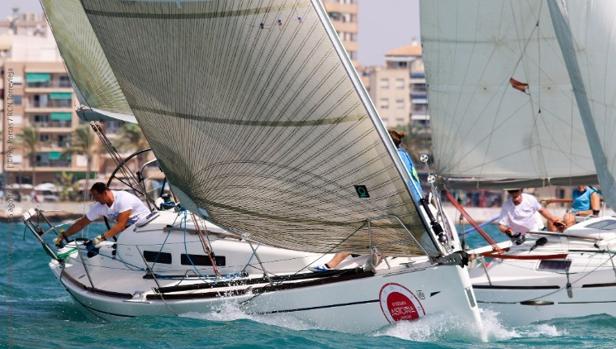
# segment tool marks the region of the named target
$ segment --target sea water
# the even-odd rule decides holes
[[[616,319],[605,314],[573,319],[563,319],[516,327],[504,326],[495,312],[483,312],[483,319],[488,338],[487,342],[481,342],[476,329],[468,328],[457,319],[444,316],[428,316],[417,322],[401,322],[370,333],[348,334],[321,329],[287,315],[262,316],[248,315],[230,303],[211,313],[190,313],[179,316],[143,317],[114,321],[101,320],[74,302],[52,274],[47,265],[49,259],[29,232],[24,232],[24,225],[19,223],[0,223],[0,266],[0,348],[188,348],[209,347],[232,348],[246,347],[257,348],[281,347],[290,348],[407,348],[525,348],[530,347],[553,348],[616,348]],[[480,239],[472,232],[466,238],[470,246],[480,244]],[[103,225],[94,225],[87,234],[92,236],[103,231]],[[491,233],[498,236],[492,226]]]

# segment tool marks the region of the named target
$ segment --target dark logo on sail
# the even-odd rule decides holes
[[[354,186],[359,198],[368,198],[370,197],[367,189],[365,185],[356,185]]]

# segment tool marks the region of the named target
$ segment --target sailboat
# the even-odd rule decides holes
[[[615,53],[613,28],[616,8],[614,1],[583,1],[551,0],[526,2],[509,0],[460,2],[444,1],[421,1],[421,26],[432,119],[435,165],[442,187],[450,189],[495,188],[515,188],[599,183],[607,204],[616,208],[614,178],[616,148],[613,144],[613,96],[616,91],[615,72],[609,59]],[[528,235],[525,244],[514,246],[508,242],[472,251],[480,256],[493,257],[490,262],[481,257],[470,273],[480,306],[497,311],[505,322],[515,324],[565,317],[573,317],[604,313],[616,316],[616,269],[613,258],[616,241],[616,218],[607,216],[582,221],[561,233],[537,232]]]
[[[83,240],[72,241],[57,252],[46,243],[45,234],[56,229],[40,210],[29,211],[24,220],[52,258],[50,268],[77,302],[101,317],[123,317],[215,311],[231,301],[250,314],[288,314],[323,328],[353,332],[372,331],[399,320],[415,320],[442,312],[467,325],[482,326],[456,231],[448,228],[444,215],[431,209],[426,201],[414,201],[408,188],[409,177],[319,0],[228,1],[73,1],[72,16],[86,18],[82,31],[92,29],[102,53],[91,58],[116,81],[130,109],[118,112],[132,115],[140,125],[180,205],[156,212],[121,233],[117,242],[106,242],[96,249]],[[360,255],[339,269],[323,273],[309,272],[307,266],[326,261],[341,250]]]

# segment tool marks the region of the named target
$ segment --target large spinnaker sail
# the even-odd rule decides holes
[[[607,203],[612,207],[616,207],[616,186],[614,176],[616,172],[616,140],[614,136],[616,129],[616,67],[613,60],[616,55],[616,2],[608,0],[584,1],[565,1],[547,0],[563,55],[565,58],[571,81],[578,103],[580,114],[592,153],[602,191]]]
[[[348,57],[336,49],[337,39],[319,2],[307,0],[271,0],[147,1],[83,0],[82,4],[126,98],[168,178],[185,205],[234,231],[249,234],[250,238],[273,246],[319,252],[340,251],[369,252],[371,244],[387,255],[440,254],[429,235],[406,186],[391,141],[384,139],[384,127],[376,122],[372,107],[358,85]]]
[[[79,0],[40,0],[44,10],[61,54],[76,89],[80,102],[90,108],[86,114],[80,113],[80,117],[89,120],[103,120],[109,118],[135,123],[136,121],[99,44]]]
[[[439,175],[451,179],[452,186],[536,186],[595,181],[595,170],[564,60],[555,33],[546,1],[494,0],[421,0],[421,24],[423,49],[426,66],[435,162]]]

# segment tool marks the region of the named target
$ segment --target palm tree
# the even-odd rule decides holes
[[[89,188],[89,181],[91,173],[92,161],[93,155],[96,151],[94,137],[90,131],[90,127],[87,125],[83,125],[75,129],[71,141],[71,146],[63,152],[63,156],[78,154],[85,155],[87,160],[86,183],[84,193],[84,200],[88,200],[86,196]]]
[[[36,181],[36,155],[39,145],[40,141],[38,132],[35,128],[27,126],[22,129],[22,133],[18,135],[19,140],[25,149],[30,163],[32,178],[32,196],[34,199],[34,195],[35,191],[34,188]]]
[[[149,148],[149,145],[140,128],[137,124],[124,123],[118,132],[118,140],[117,145],[119,150],[126,151],[130,151],[132,152]],[[145,160],[143,156],[138,156],[138,163],[139,169],[143,164]]]
[[[73,183],[73,175],[72,173],[62,172],[58,178],[58,181],[60,185],[60,200],[64,201],[68,201],[73,191],[72,185]]]
[[[125,151],[135,151],[145,149],[149,147],[149,145],[140,128],[137,124],[124,123],[118,132],[118,149]]]

